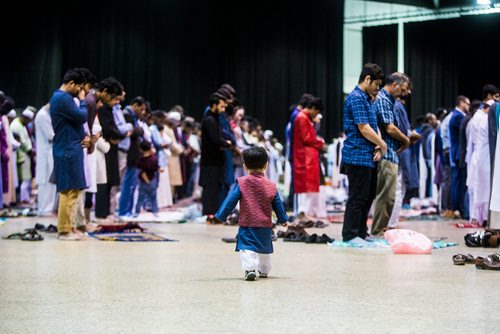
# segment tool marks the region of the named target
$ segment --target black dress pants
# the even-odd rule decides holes
[[[343,164],[341,168],[342,173],[347,175],[349,184],[349,192],[344,219],[342,233],[343,241],[348,241],[357,237],[364,239],[367,237],[367,220],[369,211],[376,195],[377,179],[377,168],[373,168],[353,165]]]

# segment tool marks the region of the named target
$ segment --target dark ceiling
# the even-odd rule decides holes
[[[463,7],[467,6],[476,5],[477,1],[475,0],[417,0],[370,0],[372,1],[399,4],[416,6],[428,8],[434,8],[438,9],[440,8],[459,7]]]

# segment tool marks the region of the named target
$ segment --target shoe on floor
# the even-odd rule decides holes
[[[268,274],[267,273],[263,273],[259,271],[258,270],[259,276],[259,278],[267,278],[268,276]]]
[[[256,275],[255,271],[245,271],[245,280],[248,281],[254,281],[256,279]]]

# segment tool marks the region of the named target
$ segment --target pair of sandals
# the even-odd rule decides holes
[[[474,256],[470,254],[465,255],[463,254],[457,254],[452,257],[454,265],[475,264],[476,269],[493,270],[500,270],[500,253],[494,253],[484,258],[482,257],[478,257],[474,258]]]
[[[496,271],[500,270],[500,253],[495,253],[490,255],[479,261],[477,261],[475,265],[477,269],[490,270],[496,270]]]
[[[11,234],[3,239],[13,240],[18,239],[25,241],[40,241],[44,240],[44,238],[41,234],[40,235],[36,229],[27,229],[25,233],[17,233]]]
[[[454,265],[477,264],[476,263],[483,260],[483,258],[482,257],[478,257],[476,258],[471,254],[463,255],[465,254],[457,254],[452,256],[452,258]]]

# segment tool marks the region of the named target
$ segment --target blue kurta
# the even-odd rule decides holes
[[[250,250],[262,254],[268,254],[273,253],[272,236],[272,227],[244,227],[240,226],[238,232],[237,238],[236,251],[245,250]],[[222,221],[225,221],[227,217],[232,211],[242,196],[239,184],[236,182],[233,188],[215,215],[216,218]],[[272,207],[276,214],[279,223],[287,222],[289,218],[286,214],[279,193],[276,193],[272,203]]]
[[[74,189],[82,190],[88,187],[86,183],[84,171],[83,152],[81,142],[85,136],[83,124],[87,122],[88,112],[85,101],[81,101],[80,107],[78,107],[70,94],[61,90],[56,90],[50,100],[50,113],[52,124],[55,134],[53,141],[53,150],[55,179],[58,192]]]

